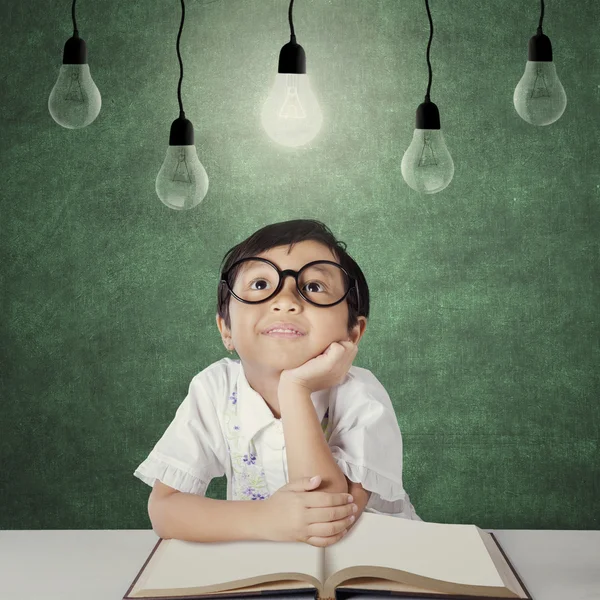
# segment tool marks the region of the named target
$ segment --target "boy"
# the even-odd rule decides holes
[[[153,487],[149,502],[150,518],[158,535],[198,541],[221,541],[245,539],[300,541],[322,547],[338,542],[364,510],[419,520],[402,485],[402,439],[390,397],[370,371],[352,365],[369,313],[369,291],[363,273],[326,226],[315,220],[296,220],[266,226],[230,250],[225,257],[218,293],[217,325],[226,349],[238,351],[239,360],[225,358],[209,366],[193,378],[188,394],[162,438],[134,474]],[[203,497],[210,479],[227,475],[227,501]],[[346,502],[348,493],[354,498],[356,513]],[[246,503],[235,500],[260,500]]]

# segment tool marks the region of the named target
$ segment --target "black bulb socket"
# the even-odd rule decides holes
[[[169,143],[170,146],[179,146],[194,145],[194,131],[192,123],[184,117],[181,116],[174,120],[171,125]]]
[[[438,108],[436,104],[427,99],[418,106],[416,113],[416,129],[440,129],[440,117]]]
[[[290,41],[281,48],[279,56],[278,73],[301,74],[306,74],[306,56],[303,47],[297,43],[295,36],[292,36]]]
[[[528,44],[528,61],[545,62],[552,62],[553,58],[552,51],[552,46],[549,38],[538,28],[536,35],[531,37]]]
[[[75,32],[73,36],[66,41],[63,52],[63,64],[87,64],[87,50],[85,41]]]

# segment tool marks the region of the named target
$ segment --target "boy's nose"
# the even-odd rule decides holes
[[[297,302],[301,300],[301,296],[298,292],[296,285],[296,282],[293,276],[288,275],[284,278],[281,289],[274,299],[287,298],[288,296]]]

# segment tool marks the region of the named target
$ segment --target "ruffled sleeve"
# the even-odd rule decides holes
[[[181,492],[204,495],[211,479],[225,475],[226,447],[218,417],[212,400],[198,374],[190,384],[187,395],[178,408],[172,421],[147,457],[132,474],[153,488],[156,479]]]
[[[409,497],[402,484],[402,458],[403,452],[402,437],[392,403],[384,388],[371,373],[378,385],[365,382],[355,378],[347,385],[339,386],[336,397],[331,432],[328,442],[335,462],[348,479],[361,484],[363,488],[372,492],[364,511],[421,521],[410,501]]]

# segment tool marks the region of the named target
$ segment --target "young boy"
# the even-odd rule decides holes
[[[336,543],[364,511],[419,520],[402,483],[402,439],[392,403],[382,385],[369,370],[352,365],[369,315],[369,291],[363,272],[325,225],[315,220],[294,220],[266,226],[226,253],[218,293],[217,325],[224,345],[231,352],[236,351],[240,359],[222,358],[196,375],[170,426],[133,474],[152,487],[148,508],[154,530],[161,536],[194,541],[224,541],[250,539],[305,542],[319,547]],[[205,498],[206,489],[212,477],[227,476],[227,501]],[[356,511],[347,502],[348,492],[353,498]]]

